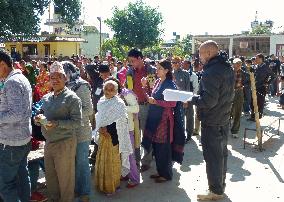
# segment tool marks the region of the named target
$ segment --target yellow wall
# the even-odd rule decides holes
[[[74,55],[80,54],[80,42],[5,42],[5,49],[10,52],[11,52],[11,46],[16,46],[16,50],[23,56],[23,45],[26,44],[33,44],[37,45],[37,50],[39,59],[40,58],[44,58],[45,56],[45,46],[43,45],[50,45],[50,54],[53,56],[57,57],[61,55],[64,56],[72,56],[72,54],[76,54]]]

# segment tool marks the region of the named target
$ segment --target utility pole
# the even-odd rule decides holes
[[[101,17],[97,17],[98,21],[99,19],[100,25],[99,24],[100,28],[99,26],[100,41],[99,49],[100,61],[102,58],[102,49],[101,51],[102,47],[102,34],[101,30],[102,32],[101,27],[102,23],[101,22]]]

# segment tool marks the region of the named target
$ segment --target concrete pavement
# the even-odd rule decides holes
[[[264,151],[260,152],[255,149],[253,145],[247,145],[246,149],[243,149],[243,132],[245,127],[251,128],[255,128],[255,123],[247,121],[245,116],[242,117],[241,122],[240,138],[236,139],[229,137],[228,144],[229,153],[228,164],[226,196],[221,202],[246,202],[250,201],[267,202],[284,202],[284,196],[284,120],[281,121],[280,136],[277,135],[278,124],[277,117],[284,117],[284,110],[277,108],[278,98],[269,98],[265,111],[265,115],[261,120],[261,125],[265,133],[264,138],[265,142],[263,146]],[[173,180],[162,184],[156,184],[149,176],[155,172],[155,165],[153,161],[151,169],[141,174],[142,183],[134,189],[126,189],[126,182],[121,182],[121,190],[116,194],[110,197],[98,192],[94,189],[92,196],[92,201],[96,202],[106,202],[110,201],[117,202],[192,202],[197,201],[196,195],[205,192],[207,188],[207,181],[205,169],[205,163],[203,159],[200,143],[200,136],[196,136],[185,148],[184,162],[182,166],[174,163],[174,175]],[[248,134],[248,142],[255,142],[255,133],[251,130]]]

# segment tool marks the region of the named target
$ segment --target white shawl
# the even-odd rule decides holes
[[[115,96],[111,99],[107,99],[103,96],[99,101],[97,105],[97,109],[98,111],[95,116],[96,124],[96,131],[98,131],[100,127],[105,127],[108,125],[112,124],[114,121],[116,124],[116,128],[118,136],[119,146],[119,153],[121,154],[122,168],[122,176],[126,176],[129,172],[130,170],[129,155],[133,153],[132,145],[130,139],[128,127],[128,119],[127,115],[126,106],[124,102],[121,98]]]

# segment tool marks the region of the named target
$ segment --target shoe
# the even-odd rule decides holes
[[[140,169],[140,172],[144,172],[150,169],[150,166],[148,165],[142,165]]]
[[[30,200],[30,202],[44,202],[48,200],[49,199],[42,194],[38,192],[32,192]]]
[[[159,177],[155,179],[155,182],[158,183],[163,183],[167,181],[169,181],[163,177]]]
[[[139,184],[137,183],[128,182],[127,186],[125,186],[129,189],[131,189],[137,186]]]
[[[247,121],[251,121],[255,122],[255,118],[250,117],[252,118],[247,119]]]
[[[83,195],[79,197],[79,201],[82,202],[90,202],[90,199],[88,195]]]
[[[153,174],[149,176],[151,177],[149,178],[154,179],[159,178],[161,176],[158,174]]]
[[[191,137],[187,137],[185,141],[185,143],[188,143],[191,139]]]
[[[246,112],[243,114],[247,117],[249,117],[250,116],[250,112]]]
[[[239,138],[238,133],[232,133],[232,137],[234,138],[238,138],[238,136]]]
[[[193,132],[192,136],[198,136],[199,134],[200,133],[194,132]]]
[[[197,200],[203,201],[212,200],[219,200],[224,198],[224,197],[223,193],[222,195],[216,194],[210,191],[209,193],[202,195],[197,195]]]

